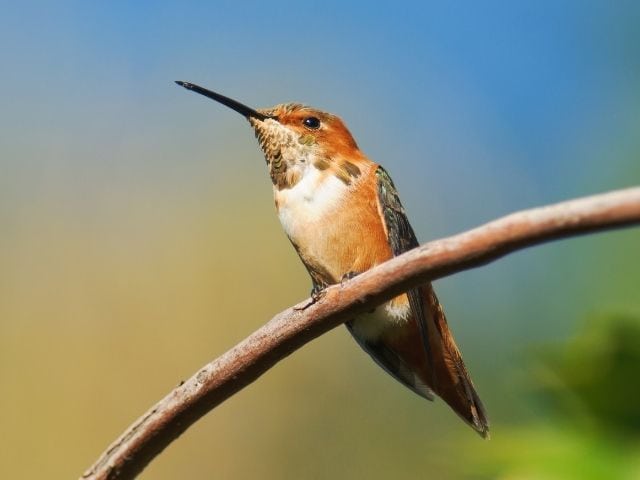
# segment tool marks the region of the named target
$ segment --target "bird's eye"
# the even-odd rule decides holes
[[[320,128],[320,120],[316,117],[310,116],[312,117],[308,117],[304,118],[303,122],[302,122],[304,126],[310,129],[316,130],[316,129]]]

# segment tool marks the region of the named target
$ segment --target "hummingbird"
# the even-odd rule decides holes
[[[270,108],[254,109],[228,97],[188,82],[176,81],[178,85],[223,104],[245,117],[249,121],[264,155],[273,187],[275,206],[282,226],[312,279],[312,298],[316,300],[327,286],[340,283],[419,245],[391,178],[383,167],[369,159],[360,149],[346,126],[338,116],[298,103],[283,103]],[[485,410],[471,380],[432,285],[428,283],[416,287],[394,298],[370,312],[346,322],[346,327],[361,347],[381,367],[398,381],[423,398],[433,400],[436,395],[442,398],[452,410],[483,437],[488,437],[489,424]]]

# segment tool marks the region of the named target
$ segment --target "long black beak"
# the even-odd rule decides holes
[[[270,117],[259,112],[235,100],[191,83],[180,81],[175,81],[175,83],[183,87],[212,99],[230,108],[247,118],[254,118],[263,121],[269,118],[277,119],[274,117]]]

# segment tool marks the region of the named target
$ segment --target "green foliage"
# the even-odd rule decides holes
[[[530,401],[540,407],[541,417],[534,422],[506,427],[492,443],[489,455],[476,461],[481,471],[493,478],[526,479],[627,479],[640,478],[640,388],[638,380],[638,369],[640,365],[640,317],[613,315],[595,318],[588,322],[577,335],[562,345],[546,346],[533,354],[541,366],[536,373],[537,384],[531,392]]]
[[[640,436],[640,385],[638,371],[640,364],[640,317],[617,316],[594,318],[583,331],[561,348],[556,348],[549,350],[542,360],[548,370],[554,372],[557,380],[540,384],[540,393],[553,407],[555,414],[572,417],[574,421],[585,416],[598,424],[596,428],[608,430],[613,434]]]

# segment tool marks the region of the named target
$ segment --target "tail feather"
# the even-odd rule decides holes
[[[477,431],[482,437],[487,438],[489,434],[489,423],[486,412],[466,368],[461,355],[447,324],[445,315],[432,287],[428,285],[423,287],[430,319],[429,334],[430,347],[434,354],[433,365],[427,365],[424,370],[425,381],[430,382],[432,378],[435,383],[429,385],[460,417]]]
[[[404,385],[426,399],[433,400],[434,393],[445,401],[459,416],[483,437],[488,437],[489,424],[485,410],[472,382],[447,324],[445,315],[430,284],[418,288],[417,295],[412,295],[419,303],[419,315],[416,315],[415,305],[409,306],[409,297],[405,294],[393,300],[399,305],[405,305],[410,316],[405,323],[398,323],[398,319],[385,316],[385,308],[380,308],[371,314],[348,322],[347,327],[363,349],[374,359],[376,363]]]

